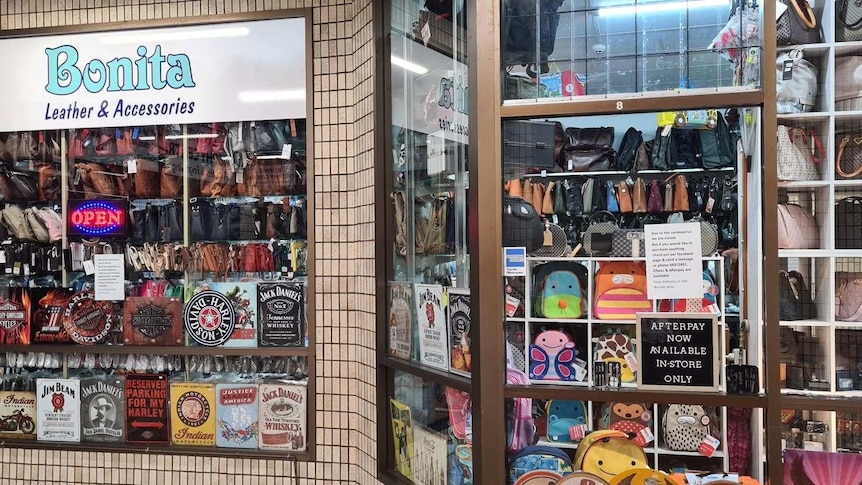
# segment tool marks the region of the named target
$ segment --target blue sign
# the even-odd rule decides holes
[[[502,250],[504,250],[504,276],[526,276],[526,247],[507,247]]]

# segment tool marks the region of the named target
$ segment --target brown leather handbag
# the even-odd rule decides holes
[[[689,203],[688,184],[684,175],[677,175],[674,180],[673,197],[673,211],[689,211]]]
[[[233,168],[229,162],[217,157],[213,158],[213,181],[210,187],[209,196],[214,197],[229,197],[237,195],[237,189],[236,176]],[[202,186],[202,195],[206,196],[206,192]]]
[[[61,187],[61,179],[60,174],[56,167],[50,163],[37,163],[34,167],[38,175],[38,188],[39,200],[45,202],[58,200]]]
[[[116,138],[116,153],[119,155],[134,155],[136,147],[133,138],[133,128],[124,128],[122,129],[117,129],[115,134]]]
[[[114,179],[115,176],[107,171],[105,167],[97,163],[86,162],[76,163],[76,167],[80,174],[86,199],[94,199],[106,196],[114,196],[119,195],[117,186]]]
[[[542,214],[547,215],[554,215],[554,204],[553,193],[555,189],[555,182],[550,181],[544,195],[541,206],[542,210]]]
[[[646,187],[643,179],[637,178],[633,187],[632,194],[632,207],[634,213],[644,213],[648,212]]]
[[[542,203],[544,199],[545,187],[543,183],[537,182],[533,184],[533,198],[531,202],[534,207],[537,211],[540,211],[542,207]]]
[[[159,164],[157,160],[149,158],[139,158],[135,160],[136,168],[136,173],[133,174],[134,190],[135,197],[147,199],[154,198],[158,198],[160,195],[161,187]]]
[[[160,194],[161,198],[176,198],[182,195],[183,189],[183,163],[181,158],[177,157],[173,157],[166,160],[161,169],[160,184]]]
[[[619,208],[621,213],[629,213],[633,212],[633,201],[628,183],[624,180],[618,184],[617,191],[617,196]]]

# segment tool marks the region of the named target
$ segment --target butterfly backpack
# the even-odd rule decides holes
[[[599,319],[624,320],[634,320],[637,313],[652,311],[652,303],[647,298],[646,265],[644,261],[608,261],[601,264],[595,276],[594,316]]]
[[[538,334],[534,342],[529,348],[529,378],[534,380],[567,381],[571,382],[579,379],[574,364],[576,358],[579,353],[572,338],[565,332],[560,330],[545,330]],[[580,376],[582,380],[586,376]]]

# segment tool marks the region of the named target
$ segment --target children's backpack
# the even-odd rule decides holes
[[[717,301],[719,289],[710,270],[704,270],[702,282],[704,294],[701,298],[672,299],[660,300],[658,303],[658,311],[663,312],[683,312],[706,313],[721,313]]]
[[[529,398],[515,398],[507,401],[507,449],[510,451],[517,451],[527,447],[536,443],[538,439],[532,413],[532,400]],[[520,370],[511,368],[507,368],[507,384],[512,385],[529,385],[531,380]]]
[[[652,439],[651,431],[652,427],[652,416],[651,407],[644,403],[629,403],[616,402],[603,404],[602,413],[604,424],[604,429],[608,429],[623,432],[632,440],[637,444],[642,447],[646,446]]]
[[[628,383],[635,382],[637,369],[636,366],[636,359],[634,346],[635,340],[629,336],[619,331],[609,331],[605,334],[593,339],[595,343],[595,361],[614,362],[619,362],[622,370],[621,378],[623,382]]]
[[[581,471],[577,471],[569,475],[568,475],[557,481],[554,485],[608,485],[607,481],[593,474],[587,473]]]
[[[712,421],[702,405],[691,405],[673,404],[668,407],[663,416],[662,423],[662,430],[666,447],[673,451],[681,451],[696,452],[705,438],[710,434],[710,425]]]
[[[592,431],[579,443],[572,466],[578,470],[593,474],[607,481],[611,480],[618,474],[632,468],[648,468],[647,458],[642,448],[630,440],[625,433],[613,430]]]
[[[611,261],[602,263],[596,273],[595,282],[594,316],[599,319],[632,320],[636,319],[636,313],[652,311],[652,303],[647,299],[646,268],[645,262],[625,261]]]
[[[645,468],[632,468],[619,474],[610,481],[608,485],[678,485],[672,477],[661,471]]]
[[[547,423],[547,437],[549,441],[558,442],[574,442],[579,441],[584,436],[587,423],[586,405],[583,401],[575,400],[549,400],[546,405]]]
[[[529,378],[539,380],[549,380],[576,381],[579,376],[576,372],[574,362],[579,353],[572,338],[565,332],[560,330],[545,330],[538,334],[529,351]],[[581,380],[586,376],[581,374]]]
[[[572,461],[567,453],[560,449],[554,447],[535,445],[522,449],[511,458],[509,468],[509,479],[511,484],[522,485],[527,480],[519,480],[527,475],[527,473],[541,470],[555,473],[559,478],[573,472],[573,468]]]
[[[560,319],[571,319],[580,318],[585,315],[586,305],[583,290],[586,286],[587,271],[585,266],[578,263],[566,262],[552,262],[537,266],[534,271],[535,311],[537,317]]]

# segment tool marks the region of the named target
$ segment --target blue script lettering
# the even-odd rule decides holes
[[[77,49],[69,44],[53,48],[47,48],[48,74],[47,92],[57,95],[66,95],[74,93],[83,86],[89,93],[97,93],[105,90],[112,92],[171,88],[176,89],[195,87],[189,57],[184,54],[170,54],[163,56],[161,45],[156,45],[149,57],[147,48],[143,45],[137,48],[138,59],[134,61],[128,58],[117,58],[104,62],[99,59],[92,59],[81,68],[78,64],[79,56]]]

